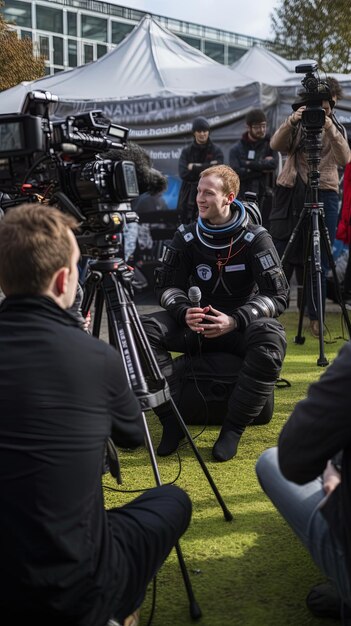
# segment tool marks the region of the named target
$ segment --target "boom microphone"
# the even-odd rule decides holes
[[[189,288],[188,293],[188,299],[189,299],[192,306],[193,307],[200,307],[201,299],[202,296],[200,288],[196,286],[193,286]]]

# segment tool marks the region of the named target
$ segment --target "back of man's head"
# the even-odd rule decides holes
[[[25,294],[36,295],[44,293],[56,271],[63,267],[70,267],[72,255],[72,242],[68,230],[77,228],[77,223],[74,218],[52,207],[39,204],[24,204],[8,210],[0,223],[0,285],[6,295],[20,295]]]
[[[253,109],[248,112],[245,119],[247,126],[251,126],[255,124],[259,124],[263,123],[267,121],[266,116],[263,110],[261,109],[255,108],[257,109]]]

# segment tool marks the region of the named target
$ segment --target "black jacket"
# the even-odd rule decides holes
[[[101,481],[106,440],[112,428],[116,442],[123,447],[134,447],[143,443],[143,429],[139,404],[129,387],[119,353],[109,345],[83,332],[73,317],[46,297],[13,297],[5,299],[0,308],[0,546],[1,560],[0,587],[0,611],[14,615],[16,611],[56,610],[64,616],[62,623],[70,623],[69,618],[75,615],[77,624],[88,626],[105,626],[118,600],[118,593],[123,593],[123,572],[125,565],[122,546],[113,539],[104,505]]]
[[[279,438],[279,463],[282,472],[287,479],[299,484],[307,483],[322,474],[329,459],[343,449],[342,472],[342,480],[339,486],[332,492],[322,510],[333,533],[342,544],[348,557],[349,569],[351,578],[351,421],[350,416],[351,394],[350,378],[351,374],[351,344],[349,340],[342,348],[337,357],[318,381],[310,386],[307,397],[298,403],[284,427]]]
[[[229,155],[229,164],[236,172],[239,176],[240,180],[240,189],[239,198],[244,200],[246,191],[257,193],[259,205],[261,203],[264,195],[268,193],[271,195],[275,180],[275,172],[278,166],[278,153],[270,148],[270,137],[267,136],[255,142],[250,141],[246,131],[242,137],[231,149]]]
[[[209,139],[206,144],[198,144],[195,140],[183,149],[180,156],[178,167],[179,171],[179,175],[182,181],[178,201],[178,210],[182,212],[184,219],[187,214],[193,219],[197,211],[196,200],[198,182],[200,173],[212,165],[219,164],[223,164],[224,160],[224,156],[222,150]],[[195,166],[190,170],[187,168],[189,163],[200,164]],[[188,219],[181,220],[188,222]]]

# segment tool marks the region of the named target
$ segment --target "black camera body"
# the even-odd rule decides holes
[[[118,236],[126,222],[138,221],[138,217],[131,209],[130,202],[140,195],[134,162],[123,158],[123,151],[126,147],[129,130],[125,127],[113,124],[99,110],[68,117],[62,121],[53,123],[50,119],[50,108],[59,99],[48,92],[30,92],[27,96],[21,112],[8,115],[0,115],[0,190],[7,195],[2,205],[2,209],[27,201],[43,201],[49,204],[57,204],[60,208],[73,214],[81,224],[81,233],[76,236],[83,253],[93,256],[99,256],[102,250],[107,254],[115,252],[120,240]],[[118,149],[120,156],[117,160],[103,158],[98,155],[111,149]]]
[[[303,112],[302,117],[302,125],[308,130],[320,132],[325,124],[325,112],[322,106],[323,101],[327,100],[331,100],[330,90],[328,84],[320,79],[315,73],[319,70],[316,63],[310,64],[301,64],[295,67],[295,73],[304,73],[305,76],[301,82],[305,91],[299,94],[301,99],[300,101],[296,102],[292,105],[293,110],[297,110],[301,106],[307,106]]]

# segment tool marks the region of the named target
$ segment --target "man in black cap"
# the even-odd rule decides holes
[[[239,200],[245,200],[245,192],[250,191],[256,193],[257,197],[257,201],[261,211],[263,224],[267,228],[269,224],[269,215],[272,205],[273,190],[275,181],[275,172],[278,166],[279,157],[278,153],[270,147],[270,138],[267,134],[267,123],[266,116],[263,110],[259,109],[253,109],[248,112],[245,119],[246,123],[246,130],[241,139],[232,146],[229,155],[229,165],[238,173],[240,180],[240,187]]]
[[[201,172],[211,166],[224,163],[224,156],[221,149],[209,139],[210,130],[210,126],[206,118],[201,116],[194,119],[192,129],[194,139],[192,143],[183,148],[179,162],[179,173],[182,183],[179,194],[177,210],[181,212],[181,222],[186,225],[196,219],[197,213],[196,197],[199,178]]]

